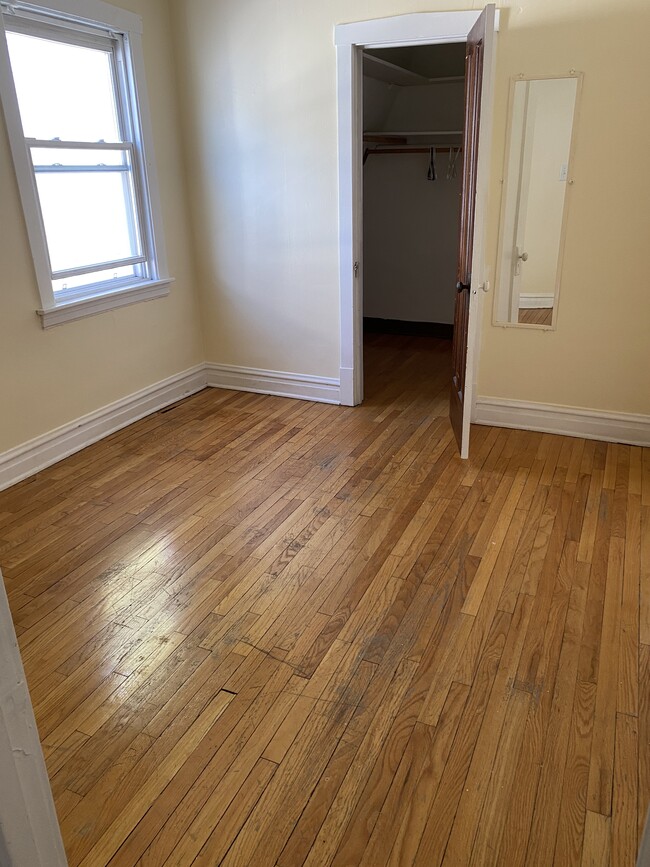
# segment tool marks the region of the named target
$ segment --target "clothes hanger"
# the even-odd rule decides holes
[[[447,179],[450,180],[456,177],[457,171],[457,161],[461,150],[459,147],[458,149],[450,147],[449,152],[449,156],[447,172]]]
[[[431,181],[435,181],[436,179],[435,153],[435,148],[431,146],[430,151],[430,159],[428,171],[427,175],[427,179]]]

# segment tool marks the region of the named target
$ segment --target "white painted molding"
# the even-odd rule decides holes
[[[224,364],[206,363],[206,381],[208,386],[212,387],[259,393],[336,404],[340,403],[340,383],[338,379],[279,371],[242,367]]]
[[[385,18],[372,19],[336,25],[334,31],[334,40],[336,45],[348,46],[361,44],[367,47],[379,47],[387,45],[418,43],[423,42],[423,36],[431,41],[452,42],[460,42],[465,41],[469,32],[480,15],[481,9],[468,11],[411,13]],[[495,21],[497,31],[499,23],[499,13],[497,10]]]
[[[170,284],[175,281],[171,278],[167,278],[163,280],[149,281],[139,286],[131,287],[115,292],[60,304],[52,308],[36,310],[41,319],[43,328],[47,328],[85,317],[90,316],[123,306],[167,296],[170,292]]]
[[[66,859],[37,728],[2,577],[0,572],[0,781],[0,863],[9,867],[67,867]]]
[[[203,389],[206,385],[205,368],[202,364],[143,389],[8,451],[0,455],[0,491],[24,479],[124,427],[166,406]]]
[[[340,402],[345,405],[358,405],[363,399],[362,317],[363,297],[362,94],[362,74],[361,49],[371,47],[396,47],[464,42],[481,13],[481,9],[469,11],[415,13],[339,24],[334,27],[337,62],[339,285],[340,329]],[[481,247],[481,255],[474,249],[475,273],[478,282],[484,280],[481,198],[487,195],[492,116],[491,97],[495,72],[494,51],[487,50],[486,57],[479,150],[479,201],[477,209],[475,244]],[[479,321],[482,298],[477,297],[470,318],[470,347],[468,351],[467,403],[473,405],[473,385],[476,378],[480,337]],[[499,30],[499,10],[494,11],[494,31]],[[466,420],[464,424],[467,438],[470,423]]]
[[[552,294],[541,294],[521,293],[519,296],[519,308],[531,309],[532,308],[553,308],[555,296]]]
[[[46,9],[48,13],[56,13],[64,19],[72,18],[86,22],[91,25],[110,26],[121,32],[131,31],[137,33],[142,33],[143,26],[141,16],[100,0],[47,0],[47,2],[38,2],[38,0],[1,0],[0,5],[10,10],[23,10],[32,11],[36,8]]]
[[[483,396],[477,398],[473,423],[543,432],[650,447],[650,415],[611,412],[539,403],[534,403]]]
[[[10,450],[0,454],[0,490],[7,488],[122,428],[146,416],[201,390],[207,386],[336,404],[340,403],[340,384],[338,379],[261,369],[205,363],[163,380]]]

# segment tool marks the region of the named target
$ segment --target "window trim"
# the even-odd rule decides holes
[[[37,310],[44,328],[133,303],[167,295],[173,279],[169,276],[164,239],[160,197],[153,146],[153,136],[146,85],[141,36],[142,20],[138,15],[112,6],[102,0],[51,0],[41,3],[0,0],[0,99],[2,103],[42,306]],[[77,29],[82,37],[91,28],[120,34],[123,49],[119,58],[125,65],[125,75],[117,78],[125,80],[128,93],[122,93],[122,88],[117,81],[118,98],[128,102],[131,128],[128,133],[133,144],[133,170],[138,172],[144,200],[137,203],[141,221],[143,249],[147,251],[148,277],[125,277],[119,281],[71,290],[65,297],[54,293],[45,233],[42,221],[30,151],[30,141],[24,136],[7,45],[4,15],[13,13],[36,21],[41,14],[57,20],[68,29]]]

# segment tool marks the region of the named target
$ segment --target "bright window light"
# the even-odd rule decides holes
[[[131,169],[126,151],[79,152],[50,151],[45,163],[38,158],[43,149],[33,149],[32,154],[36,176],[36,181],[53,273],[92,266],[141,256],[141,247],[138,232]]]
[[[140,108],[145,101],[137,91],[136,69],[142,65],[139,37],[130,29],[121,31],[113,26],[116,19],[136,23],[136,16],[114,8],[111,25],[89,23],[97,19],[90,15],[78,20],[58,8],[49,9],[20,2],[0,16],[0,59],[9,75],[0,75],[1,94],[45,313],[60,306],[117,293],[138,291],[143,298],[158,296],[154,288],[170,281],[162,275],[157,247],[161,245],[160,216],[152,206],[148,181],[151,160],[144,156],[145,133],[141,127]],[[83,0],[78,5],[98,13],[110,7]],[[136,43],[138,60],[134,59],[132,42]],[[49,0],[55,8],[59,0]]]
[[[113,142],[121,141],[115,95],[111,50],[104,50],[8,31],[7,38],[15,86],[19,104],[24,134],[28,138],[94,142],[102,140]]]

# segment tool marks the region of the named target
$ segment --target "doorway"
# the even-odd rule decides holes
[[[458,258],[465,84],[465,42],[364,50],[362,59],[363,149],[363,362],[365,399],[372,399],[385,387],[393,369],[399,377],[410,356],[419,356],[418,366],[429,373],[420,378],[423,399],[445,389],[451,377],[451,347],[456,295],[455,285]],[[383,361],[386,354],[392,355],[392,367]],[[377,378],[375,367],[382,367],[381,377]]]
[[[454,13],[423,13],[338,25],[335,30],[337,52],[339,157],[340,369],[341,404],[355,405],[363,401],[363,200],[362,189],[363,167],[363,53],[383,49],[464,43],[486,15],[482,12],[458,12]],[[482,107],[480,132],[474,148],[479,163],[471,204],[476,203],[477,229],[473,236],[472,257],[475,267],[471,283],[459,283],[474,296],[468,303],[465,332],[467,339],[467,375],[463,395],[466,412],[463,416],[462,456],[467,457],[469,438],[469,421],[476,370],[477,343],[481,296],[476,287],[481,283],[486,289],[484,254],[484,214],[487,198],[493,69],[492,37],[498,18],[490,6],[488,38],[483,47]]]

